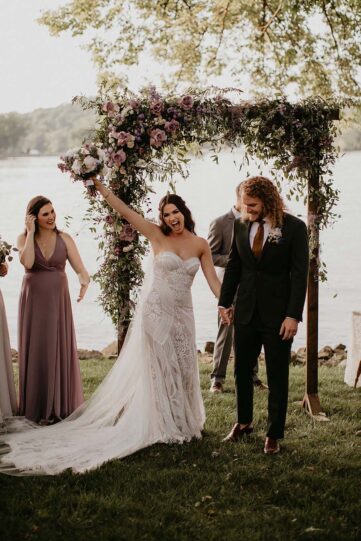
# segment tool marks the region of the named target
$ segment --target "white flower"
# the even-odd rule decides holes
[[[71,158],[78,154],[79,150],[80,149],[74,148],[73,149],[69,149],[65,154],[65,158]]]
[[[269,242],[278,244],[282,238],[282,232],[281,228],[277,227],[272,229],[271,229],[268,235],[268,240]]]
[[[72,170],[76,175],[80,175],[82,170],[82,165],[79,159],[75,159],[72,166]]]
[[[83,162],[84,166],[86,172],[91,172],[95,170],[98,164],[98,161],[94,158],[91,156],[87,156],[84,160]]]
[[[103,150],[99,148],[97,150],[98,157],[100,161],[104,162],[106,158],[106,154],[105,154],[104,150]]]
[[[126,245],[123,249],[123,252],[127,253],[128,252],[132,250],[133,248],[134,250],[134,246],[135,245],[131,244],[127,246]]]
[[[143,168],[147,167],[147,162],[144,160],[143,159],[139,159],[135,164],[135,166],[139,168]]]

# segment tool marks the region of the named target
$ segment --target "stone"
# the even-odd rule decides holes
[[[321,361],[320,364],[324,365],[322,366],[327,366],[331,367],[338,366],[344,359],[344,355],[343,353],[339,354],[335,353],[330,359]]]
[[[297,363],[297,353],[295,351],[291,351],[290,363],[294,365],[298,364]]]
[[[102,350],[102,355],[103,353],[104,357],[110,358],[113,357],[117,357],[118,353],[118,342],[116,341],[114,341],[111,343]]]
[[[264,363],[265,361],[265,357],[263,352],[259,355],[258,360],[259,363]]]
[[[204,351],[206,353],[213,354],[214,350],[214,342],[210,341],[205,342]]]
[[[347,346],[341,343],[337,345],[334,349],[336,351],[340,350],[344,350],[348,349],[345,347]]]
[[[97,350],[78,349],[78,356],[80,360],[84,360],[95,359],[100,360],[104,358],[103,353]]]
[[[12,348],[11,349],[12,361],[13,363],[17,363],[18,361],[18,354],[17,350],[16,350]]]
[[[322,360],[326,360],[330,359],[333,355],[334,354],[334,350],[329,346],[324,346],[318,353],[318,359],[322,361]]]
[[[305,364],[306,362],[306,347],[302,347],[297,350],[295,359],[294,364]]]

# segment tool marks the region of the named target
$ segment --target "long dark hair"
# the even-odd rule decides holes
[[[26,215],[30,214],[35,216],[37,218],[40,211],[42,207],[48,204],[52,204],[52,202],[47,198],[45,196],[39,195],[40,196],[36,196],[30,200],[27,206],[26,211]],[[39,227],[37,219],[35,222],[35,234],[37,234],[39,230]],[[59,231],[55,225],[55,232],[59,234]],[[27,231],[25,227],[25,236],[27,235]]]
[[[168,194],[160,200],[158,208],[159,212],[159,221],[162,232],[168,236],[171,230],[165,223],[163,215],[164,211],[164,207],[168,204],[172,204],[176,206],[179,211],[183,214],[184,218],[184,225],[187,230],[194,234],[195,234],[195,223],[192,217],[191,211],[187,206],[185,202],[179,195],[175,194]]]

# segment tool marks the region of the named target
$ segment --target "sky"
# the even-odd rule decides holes
[[[0,0],[0,72],[1,76],[0,93],[0,114],[12,111],[23,113],[39,108],[53,107],[70,101],[74,96],[82,94],[89,96],[97,94],[96,71],[91,61],[90,54],[81,48],[81,38],[73,38],[70,33],[62,34],[58,37],[51,36],[47,28],[36,21],[43,11],[65,5],[68,0]],[[168,68],[155,63],[152,58],[144,58],[140,65],[128,68],[129,86],[133,91],[151,83],[157,86],[162,72]],[[223,87],[234,86],[232,80],[222,74],[221,79],[208,80],[208,83]]]
[[[96,72],[91,62],[89,53],[81,49],[80,43],[69,35],[62,35],[58,37],[51,36],[47,28],[36,22],[42,11],[64,5],[65,0],[0,0],[0,72],[1,76],[0,93],[0,114],[12,111],[27,112],[42,107],[52,107],[71,100],[74,96],[79,94],[94,95],[96,91]]]

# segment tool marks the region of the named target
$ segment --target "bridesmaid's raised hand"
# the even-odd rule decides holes
[[[26,229],[28,234],[33,233],[35,233],[35,222],[36,218],[34,215],[30,214],[29,213],[26,217],[25,222]]]

